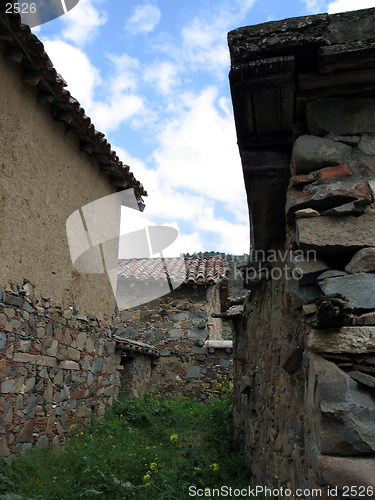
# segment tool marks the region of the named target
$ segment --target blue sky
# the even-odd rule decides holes
[[[68,13],[33,30],[42,41],[57,70],[66,80],[71,94],[79,100],[98,130],[104,132],[121,160],[130,166],[136,177],[143,183],[149,194],[146,199],[145,224],[165,224],[178,228],[180,234],[173,252],[216,251],[239,254],[249,252],[248,214],[240,160],[238,153],[228,81],[229,59],[226,37],[228,31],[242,26],[309,14],[353,10],[353,2],[348,0],[327,1],[321,0],[199,0],[80,0],[79,4]],[[356,0],[355,9],[375,7],[375,0]]]

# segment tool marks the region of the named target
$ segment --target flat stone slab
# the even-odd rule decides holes
[[[367,272],[375,272],[375,247],[369,247],[360,250],[356,253],[344,269],[350,273]]]
[[[356,370],[351,371],[347,374],[354,380],[364,385],[371,388],[375,388],[375,377],[372,376]]]
[[[287,222],[292,225],[294,218],[294,213],[297,219],[304,218],[308,218],[298,216],[303,210],[312,209],[317,212],[317,216],[321,212],[325,215],[342,216],[363,213],[365,205],[369,205],[372,201],[372,192],[367,182],[354,177],[348,177],[339,181],[317,184],[313,183],[305,186],[302,190],[294,188],[290,189],[287,194],[286,207]],[[330,210],[329,214],[323,213]],[[360,204],[358,209],[356,204]]]
[[[348,156],[352,152],[352,147],[330,139],[307,135],[302,135],[294,143],[292,156],[294,168],[296,174],[306,174],[324,167],[333,166],[343,164]]]
[[[321,281],[327,278],[329,278],[341,276],[346,276],[347,274],[346,272],[339,270],[329,270],[324,272],[318,276],[317,281]]]
[[[375,155],[375,137],[373,136],[363,136],[358,146],[358,147],[364,154],[372,156]],[[375,107],[374,105],[373,111],[375,111]],[[374,123],[373,125],[373,129],[375,129]]]
[[[374,420],[375,416],[375,402],[371,394],[363,390],[361,386],[335,364],[318,356],[309,356],[309,363],[310,367],[308,392],[310,406],[307,411],[313,415],[318,415],[312,430],[321,453],[329,455],[335,454],[347,456],[361,455],[375,452]]]
[[[207,340],[205,343],[205,347],[209,348],[222,349],[232,349],[233,347],[233,341],[231,340]]]
[[[357,207],[354,202],[350,202],[333,208],[322,213],[322,215],[331,215],[336,216],[351,215],[360,214],[364,212],[364,208],[363,206],[359,206]]]
[[[343,327],[339,329],[315,330],[311,330],[308,335],[307,342],[308,348],[312,351],[318,353],[350,353],[357,354],[373,352],[375,351],[375,326],[354,326],[352,327]]]
[[[307,117],[307,124],[309,132],[316,135],[324,135],[330,132],[343,135],[353,135],[365,133],[375,133],[375,123],[374,119],[375,109],[375,99],[371,98],[355,98],[351,99],[333,98],[322,98],[313,100],[309,102],[306,109]]]
[[[314,302],[322,296],[322,292],[318,286],[297,286],[292,288],[292,298],[293,308],[296,309],[300,307],[305,304],[308,304]]]
[[[366,313],[360,316],[356,319],[356,324],[359,326],[370,326],[375,325],[375,311],[371,311],[373,312]]]
[[[375,490],[375,457],[369,457],[360,458],[354,457],[344,457],[320,455],[318,465],[325,482],[332,488],[337,488],[341,490],[349,485],[359,488],[368,487]]]
[[[332,295],[338,293],[345,297],[348,300],[351,307],[359,309],[375,309],[375,274],[360,273],[343,276],[339,276],[325,279],[319,283],[320,286],[325,295]]]
[[[375,213],[368,212],[358,217],[350,216],[335,217],[329,216],[323,216],[316,218],[304,218],[296,221],[296,225],[297,229],[296,238],[299,248],[303,250],[314,249],[319,252],[327,254],[346,253],[350,251],[360,250],[361,248],[373,246],[375,241]]]

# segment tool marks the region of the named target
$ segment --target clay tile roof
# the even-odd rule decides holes
[[[137,196],[148,196],[142,184],[136,179],[127,166],[122,163],[105,138],[103,133],[97,131],[89,118],[77,100],[65,89],[67,85],[62,76],[58,74],[47,54],[42,43],[36,36],[32,34],[29,27],[21,23],[21,18],[19,14],[5,14],[5,4],[0,4],[0,39],[6,43],[5,58],[21,65],[23,72],[22,81],[27,84],[38,88],[38,101],[50,104],[50,110],[53,118],[66,124],[67,129],[76,134],[81,140],[80,149],[95,158],[99,163],[100,169],[110,176],[112,183],[120,189],[133,188]]]
[[[158,280],[160,279],[165,280],[167,276],[175,280],[184,279],[182,283],[194,285],[208,285],[218,283],[227,279],[228,272],[229,272],[227,263],[223,257],[219,256],[204,257],[202,256],[195,256],[191,257],[187,257],[183,260],[180,258],[170,258],[130,259],[123,259],[119,261],[119,277],[124,279],[139,280],[151,279]]]

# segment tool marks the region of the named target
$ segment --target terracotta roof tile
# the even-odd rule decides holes
[[[21,65],[24,71],[23,81],[38,88],[39,92],[38,99],[39,101],[51,104],[51,113],[54,119],[65,123],[67,128],[77,135],[81,140],[81,149],[95,158],[99,163],[100,169],[110,176],[116,186],[121,189],[133,188],[138,196],[147,196],[147,193],[141,183],[135,179],[128,166],[122,163],[105,138],[103,133],[96,131],[94,126],[77,100],[65,89],[66,83],[62,76],[58,74],[44,49],[43,43],[31,32],[29,27],[21,23],[21,18],[19,14],[5,14],[5,3],[0,5],[0,40],[5,41],[6,45],[5,58]]]
[[[228,266],[224,258],[218,256],[206,257],[195,256],[193,257],[188,257],[183,260],[180,258],[174,258],[128,259],[123,259],[119,261],[119,277],[124,279],[139,280],[151,279],[156,280],[160,279],[165,280],[167,276],[174,280],[183,280],[183,284],[204,285],[214,284],[226,279],[228,272]]]

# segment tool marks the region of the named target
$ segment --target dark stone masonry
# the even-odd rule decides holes
[[[243,274],[250,293],[244,304],[244,314],[236,322],[234,345],[235,387],[235,422],[244,439],[244,449],[255,483],[292,489],[319,488],[321,498],[331,498],[330,493],[337,487],[336,499],[348,497],[347,486],[354,486],[350,498],[373,497],[375,493],[375,299],[374,253],[375,249],[375,47],[374,40],[375,8],[351,13],[311,16],[241,28],[228,34],[232,63],[230,79],[239,147],[243,167],[252,224],[251,259]],[[277,250],[280,258],[276,262],[268,257]]]
[[[221,299],[225,302],[229,288],[227,266],[221,257],[210,258],[198,257],[186,262],[186,280],[180,287],[169,294],[137,308],[114,313],[101,319],[93,315],[82,314],[75,303],[66,308],[52,298],[45,296],[39,299],[31,294],[28,285],[21,287],[13,285],[0,291],[0,456],[15,456],[34,445],[44,446],[50,443],[57,445],[64,443],[74,428],[82,426],[95,414],[101,416],[119,394],[141,396],[150,391],[163,396],[173,394],[182,395],[204,401],[217,394],[231,382],[233,373],[232,341],[222,341],[221,318],[214,318],[210,315],[221,311]],[[152,265],[152,260],[144,259],[136,265],[137,272],[143,273],[142,264]],[[158,279],[152,278],[151,286],[157,286]]]
[[[108,319],[100,320],[94,316],[88,316],[81,314],[74,308],[63,310],[59,304],[47,297],[37,306],[34,300],[21,293],[26,290],[13,289],[1,290],[2,299],[0,309],[0,455],[7,456],[21,452],[33,445],[44,446],[50,442],[57,444],[64,442],[70,433],[72,425],[80,426],[94,413],[102,415],[107,407],[111,405],[119,384],[116,367],[114,362],[115,342],[112,338],[111,324]]]
[[[213,292],[205,287],[193,288],[184,286],[169,295],[133,310],[125,311],[119,317],[127,317],[126,321],[122,321],[118,324],[115,339],[121,343],[121,335],[129,337],[129,328],[133,329],[133,338],[156,348],[160,356],[153,366],[151,371],[152,375],[148,388],[149,392],[155,392],[161,394],[176,394],[195,398],[203,401],[210,397],[232,378],[233,363],[232,350],[232,341],[223,341],[220,330],[216,329],[216,336],[212,334],[213,319],[209,313],[215,311],[208,306],[207,296]],[[121,361],[128,373],[136,373],[141,374],[141,370],[135,368],[138,362],[136,357],[126,356]],[[129,385],[128,378],[124,373],[123,380],[124,394],[128,391]],[[147,385],[141,384],[142,388],[132,392],[138,394],[145,392]]]
[[[149,390],[163,394],[177,394],[195,398],[204,401],[232,377],[232,342],[222,340],[222,319],[211,316],[215,313],[219,315],[225,307],[230,289],[228,265],[221,256],[210,257],[198,256],[185,259],[185,280],[179,287],[168,294],[136,308],[123,311],[118,315],[114,333],[120,351],[122,338],[133,339],[148,345],[157,350],[159,357],[158,362],[154,363],[151,372],[152,385]],[[162,271],[148,259],[139,259],[134,266],[132,261],[126,266],[120,266],[119,286],[126,290],[127,283],[141,283],[144,276],[148,276],[147,286],[156,289],[164,276]],[[122,357],[123,371],[123,392],[128,391],[130,374],[141,373],[136,360],[125,353]],[[178,266],[177,259],[165,259],[172,277]],[[145,391],[145,387],[132,390],[137,393]],[[132,385],[136,384],[135,376]]]

